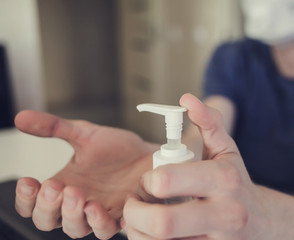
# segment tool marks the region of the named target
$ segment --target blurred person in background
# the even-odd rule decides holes
[[[164,166],[152,171],[152,153],[158,149],[158,145],[145,142],[138,136],[128,131],[95,125],[87,122],[65,120],[49,114],[27,111],[20,113],[15,120],[16,125],[20,130],[34,135],[48,137],[58,137],[66,140],[75,148],[75,154],[67,166],[53,177],[42,184],[31,178],[23,178],[19,180],[16,191],[16,209],[23,217],[32,217],[35,224],[40,230],[49,230],[61,226],[68,235],[74,238],[85,236],[93,231],[98,238],[107,239],[122,228],[127,232],[129,239],[211,239],[215,240],[246,239],[288,240],[294,238],[294,229],[292,225],[294,218],[294,199],[291,195],[294,190],[294,104],[294,0],[243,0],[242,4],[245,20],[245,30],[247,38],[236,42],[223,44],[215,52],[208,66],[204,86],[204,104],[190,94],[184,94],[179,103],[188,109],[188,115],[192,123],[198,128],[198,132],[191,128],[186,134],[185,141],[194,150],[199,150],[198,139],[202,138],[203,146],[203,161],[198,162]],[[163,199],[178,196],[193,196],[193,200],[185,203],[168,205],[149,203],[136,194],[138,187],[154,197]]]
[[[222,112],[228,132],[233,136],[241,153],[251,177],[255,182],[287,192],[294,193],[294,177],[292,169],[294,149],[294,28],[294,1],[290,0],[274,1],[261,0],[257,1],[249,0],[243,0],[242,5],[245,18],[245,33],[247,38],[236,42],[223,44],[216,50],[208,67],[204,87],[206,102],[217,108]]]

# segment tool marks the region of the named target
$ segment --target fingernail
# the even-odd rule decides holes
[[[56,200],[58,196],[59,192],[59,191],[56,190],[51,187],[47,186],[45,189],[44,195],[46,200],[50,202],[52,202]]]
[[[85,209],[85,213],[88,218],[95,219],[96,215],[94,211],[89,209]]]
[[[33,195],[34,191],[34,188],[33,187],[26,184],[24,184],[22,183],[20,187],[21,193],[24,195],[29,197]]]
[[[65,194],[64,199],[64,204],[67,209],[72,210],[76,207],[77,203],[77,199],[69,196],[66,196]]]

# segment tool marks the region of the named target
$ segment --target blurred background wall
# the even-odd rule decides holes
[[[224,41],[235,39],[242,35],[241,18],[239,1],[232,0],[132,0],[121,0],[119,4],[119,28],[120,70],[122,110],[126,113],[122,115],[122,120],[125,126],[134,130],[149,139],[163,141],[165,137],[164,119],[160,116],[154,116],[149,113],[137,113],[136,105],[143,102],[150,102],[168,104],[177,104],[182,94],[189,92],[201,97],[201,86],[206,63],[216,45]]]
[[[242,25],[239,2],[234,0],[74,0],[0,0],[0,42],[7,47],[11,71],[14,84],[13,90],[16,101],[16,110],[31,108],[47,111],[68,118],[80,118],[102,124],[124,127],[135,131],[148,140],[163,141],[165,137],[163,118],[137,112],[136,105],[145,102],[176,104],[183,93],[190,92],[201,98],[201,87],[205,66],[213,50],[219,43],[242,36]]]
[[[41,55],[41,40],[37,2],[34,0],[28,0],[24,1],[20,0],[0,0],[0,44],[4,46],[6,49],[8,64],[7,64],[10,71],[10,76],[11,84],[13,88],[14,104],[17,111],[22,109],[29,108],[37,110],[45,110],[45,92],[43,88],[44,81],[43,66]]]
[[[44,59],[45,80],[45,87],[47,94],[47,106],[49,111],[61,116],[69,118],[79,118],[110,125],[118,124],[118,104],[119,94],[117,56],[117,27],[116,0],[109,0],[105,1],[97,0],[39,0],[37,2],[39,13],[42,47]]]

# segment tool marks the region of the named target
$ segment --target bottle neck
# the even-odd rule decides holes
[[[181,144],[181,140],[180,138],[178,139],[167,139],[167,145],[166,143],[167,148],[171,150],[180,148]]]

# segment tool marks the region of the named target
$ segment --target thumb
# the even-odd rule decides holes
[[[37,136],[42,137],[55,137],[63,139],[69,142],[73,141],[75,137],[74,134],[75,127],[73,121],[68,120],[46,113],[29,110],[25,110],[17,114],[15,118],[15,125],[20,131]]]
[[[180,100],[180,105],[184,107],[188,110],[188,116],[191,122],[198,127],[203,140],[204,146],[204,152],[206,152],[208,158],[211,159],[215,158],[220,155],[227,153],[237,153],[238,150],[234,141],[228,134],[225,129],[222,116],[220,112],[215,109],[209,107],[204,104],[197,98],[191,94],[184,94]]]

